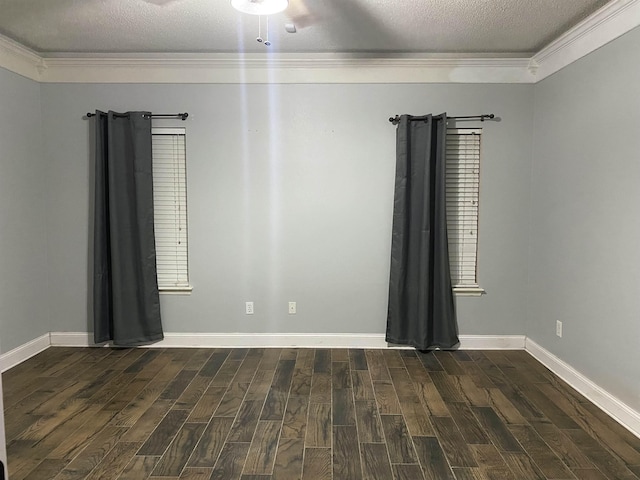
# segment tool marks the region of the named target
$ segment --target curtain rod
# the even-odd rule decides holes
[[[186,113],[166,114],[158,114],[144,115],[145,117],[156,118],[179,118],[184,121],[185,120],[186,120],[189,115],[189,114],[185,112]],[[85,115],[88,117],[93,117],[97,114],[93,113],[90,113],[90,112]],[[118,116],[120,115],[115,115]]]
[[[483,122],[487,119],[492,119],[496,116],[493,114],[482,114],[484,115],[466,116],[459,116],[447,117],[447,120],[451,119],[454,120],[465,120],[478,119]],[[390,117],[388,121],[397,126],[400,120],[400,116],[396,115],[395,117]],[[412,121],[426,120],[427,116],[421,116],[419,117],[414,117],[410,120]]]

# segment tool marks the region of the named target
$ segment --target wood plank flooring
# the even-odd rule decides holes
[[[150,349],[50,348],[3,374],[9,475],[12,480],[136,479],[245,480],[368,480],[640,479],[640,441],[523,351],[469,351],[421,353],[409,350],[280,349]]]

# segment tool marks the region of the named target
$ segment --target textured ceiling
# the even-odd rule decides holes
[[[605,4],[608,0],[291,0],[287,11],[270,17],[270,47],[257,43],[258,18],[236,12],[227,0],[0,0],[0,33],[42,54],[69,53],[194,53],[198,52],[227,53],[248,52],[313,53],[346,52],[359,54],[426,53],[522,54],[535,53],[569,28]],[[296,23],[297,33],[285,33],[284,24]]]

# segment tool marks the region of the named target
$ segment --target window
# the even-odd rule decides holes
[[[186,192],[186,137],[184,128],[152,128],[152,135],[154,210],[154,216],[158,285],[161,292],[188,292],[192,289],[189,284],[188,263],[187,197]]]
[[[446,195],[448,232],[451,274],[454,291],[461,294],[478,295],[482,293],[477,281],[477,256],[479,179],[481,134],[481,129],[460,128],[462,129],[448,129],[446,144]]]

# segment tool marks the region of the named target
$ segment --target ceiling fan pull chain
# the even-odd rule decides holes
[[[271,42],[269,40],[269,18],[267,15],[266,20],[266,37],[265,46],[270,46],[271,44]]]
[[[261,16],[258,16],[258,37],[256,38],[257,42],[262,43],[263,41],[262,37],[261,36]]]

